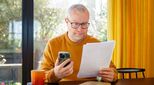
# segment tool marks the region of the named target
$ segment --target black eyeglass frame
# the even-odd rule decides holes
[[[79,28],[81,26],[82,29],[87,29],[89,27],[90,23],[86,22],[84,23],[72,22],[67,18],[68,22],[70,23],[72,28],[75,29]]]

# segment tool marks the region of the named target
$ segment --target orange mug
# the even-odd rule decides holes
[[[31,70],[31,79],[32,85],[44,85],[45,79],[45,71],[43,70]]]

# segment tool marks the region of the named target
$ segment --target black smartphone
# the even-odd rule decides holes
[[[58,51],[59,59],[59,64],[60,64],[66,60],[70,58],[70,53],[65,51],[60,51],[59,53]],[[71,62],[67,63],[64,67],[65,67]]]

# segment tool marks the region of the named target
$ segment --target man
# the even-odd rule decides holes
[[[57,82],[62,79],[67,80],[81,80],[77,78],[77,75],[79,71],[82,53],[82,49],[84,44],[89,43],[96,42],[100,42],[100,41],[87,34],[88,29],[89,25],[89,12],[86,7],[80,4],[75,4],[68,9],[68,15],[65,19],[68,29],[68,32],[53,39],[48,41],[46,48],[45,48],[42,61],[40,65],[40,69],[42,69],[46,71],[46,78],[47,82]],[[103,81],[111,82],[116,80],[117,79],[117,75],[115,67],[111,62],[110,67],[111,68],[101,68],[98,73],[98,77],[99,75],[101,77]],[[59,64],[58,57],[58,52],[60,51],[66,51],[70,53],[71,57],[71,58],[64,61],[63,63]],[[65,65],[69,62],[70,62],[66,67]]]

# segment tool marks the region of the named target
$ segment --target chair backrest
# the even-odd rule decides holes
[[[128,73],[129,75],[129,79],[131,79],[131,73],[135,73],[136,74],[136,78],[138,78],[138,72],[142,72],[142,75],[144,79],[145,77],[144,73],[145,69],[143,68],[117,68],[118,73],[121,73],[124,80],[125,78],[125,74]]]

